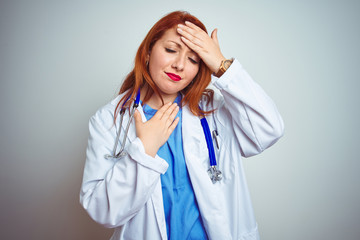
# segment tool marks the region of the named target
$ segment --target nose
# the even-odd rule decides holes
[[[186,55],[184,54],[179,54],[174,60],[173,65],[172,63],[172,67],[176,69],[178,71],[182,71],[184,69],[185,65]]]

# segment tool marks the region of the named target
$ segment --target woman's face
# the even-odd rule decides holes
[[[149,55],[149,69],[151,77],[160,91],[160,93],[163,97],[168,96],[174,96],[188,85],[195,77],[199,70],[200,57],[181,41],[180,36],[176,32],[174,28],[173,28],[166,31],[162,37],[154,45]]]

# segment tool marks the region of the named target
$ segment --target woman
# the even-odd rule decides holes
[[[276,142],[283,135],[283,122],[273,102],[245,71],[237,60],[227,59],[221,53],[217,38],[217,29],[209,37],[203,24],[196,18],[188,13],[177,11],[169,14],[158,21],[149,32],[140,46],[136,56],[134,69],[126,78],[121,88],[119,96],[101,109],[91,118],[89,126],[90,132],[83,181],[80,196],[80,202],[94,220],[107,227],[116,228],[112,239],[260,239],[252,208],[241,161],[241,156],[246,157],[258,154]],[[135,97],[140,99],[140,103],[134,114],[134,122],[131,114],[121,114],[125,111],[131,111]],[[130,122],[127,135],[126,124]]]

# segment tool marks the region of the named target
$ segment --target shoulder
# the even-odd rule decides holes
[[[201,102],[201,107],[207,110],[216,109],[220,107],[224,104],[224,95],[227,95],[227,93],[233,91],[240,83],[242,79],[247,78],[243,75],[247,75],[247,74],[240,62],[235,58],[231,65],[223,75],[219,78],[213,75],[211,77],[211,82],[207,88],[212,90],[214,92],[213,97],[213,106],[206,106],[208,102],[208,98],[205,96],[202,97]]]
[[[94,115],[90,118],[90,123],[94,124],[96,123],[105,127],[106,129],[107,127],[105,126],[110,126],[112,125],[114,121],[115,111],[116,107],[122,96],[123,95],[118,95],[118,96],[108,103],[97,110]]]
[[[205,95],[203,95],[201,99],[199,104],[202,109],[206,111],[219,108],[223,103],[224,99],[224,98],[222,94],[219,89],[215,87],[212,83],[210,83],[207,88],[208,90],[212,91],[212,98],[210,99]]]

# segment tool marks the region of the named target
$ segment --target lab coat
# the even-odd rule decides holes
[[[217,108],[215,112],[206,117],[211,131],[217,128],[218,134],[219,149],[214,145],[218,168],[223,174],[223,179],[213,184],[207,172],[209,168],[209,156],[206,141],[199,117],[193,115],[187,106],[183,107],[182,124],[183,146],[186,163],[205,229],[209,238],[218,240],[235,239],[252,240],[259,239],[258,227],[255,219],[242,163],[242,157],[247,157],[258,154],[276,142],[283,134],[283,122],[274,103],[261,88],[258,84],[254,82],[236,59],[229,68],[220,78],[213,77],[211,86],[215,92],[213,106],[208,106],[203,99],[199,104],[203,110]],[[120,159],[105,159],[104,155],[112,153],[120,118],[114,125],[114,110],[121,96],[119,96],[111,102],[97,111],[89,123],[90,136],[88,142],[84,172],[80,195],[80,202],[93,220],[106,227],[115,228],[112,240],[127,239],[147,239],[152,240],[167,239],[167,235],[160,176],[166,172],[168,165],[166,161],[158,156],[152,157],[146,154],[141,140],[136,137],[135,122],[131,123],[125,150],[127,154]],[[128,111],[124,115],[123,128],[120,140],[122,139],[129,116]],[[138,108],[144,122],[146,121],[141,105]]]

